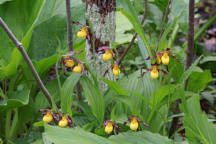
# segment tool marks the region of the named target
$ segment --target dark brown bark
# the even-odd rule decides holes
[[[189,3],[189,22],[188,26],[189,24],[188,37],[188,44],[187,53],[186,66],[186,70],[190,67],[193,61],[194,51],[194,0],[190,0]],[[173,135],[173,134],[176,130],[176,129],[179,119],[178,117],[175,117],[172,122],[171,128],[170,130],[169,137]],[[177,102],[176,108],[174,112],[174,114],[175,114],[179,113],[180,109],[179,111],[179,103],[181,103],[181,102],[179,99]],[[185,85],[185,90],[187,89],[188,81],[188,80],[187,78]]]
[[[73,44],[72,29],[72,21],[70,7],[70,0],[66,0],[66,6],[67,20],[67,32],[68,46],[69,51],[72,51],[73,49]]]
[[[186,70],[190,67],[193,61],[194,51],[194,0],[190,0],[189,5],[189,23],[188,38],[188,44],[187,53],[186,66]]]

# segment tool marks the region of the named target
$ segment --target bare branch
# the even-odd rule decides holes
[[[194,51],[194,0],[190,0],[189,3],[189,22],[188,26],[189,24],[188,37],[188,45],[187,54],[186,65],[186,69],[188,69],[191,65],[193,61]],[[177,125],[179,120],[179,117],[175,117],[172,122],[170,130],[169,137],[171,137],[174,133],[176,130]],[[176,104],[176,107],[174,111],[174,114],[176,114],[180,112],[179,107],[180,102],[181,104],[181,100],[179,99]],[[187,88],[188,82],[188,78],[185,84],[185,91]]]
[[[188,43],[187,54],[186,65],[186,69],[188,69],[192,63],[193,62],[194,50],[194,0],[190,0],[189,5],[189,23],[188,38]]]
[[[68,43],[68,47],[69,51],[72,51],[73,49],[73,44],[72,29],[72,21],[70,7],[70,0],[66,0],[66,6],[67,20],[67,33]]]
[[[48,101],[52,108],[52,106],[53,104],[58,112],[58,110],[57,105],[55,103],[52,98],[52,97],[44,85],[37,72],[28,55],[23,46],[21,42],[20,43],[12,32],[8,27],[4,21],[3,21],[1,17],[0,18],[0,24],[5,31],[8,35],[9,37],[13,42],[21,53],[23,55],[24,59],[28,65],[35,79],[38,84],[38,86],[39,86],[46,97]]]

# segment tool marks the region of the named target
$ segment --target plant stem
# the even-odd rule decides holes
[[[9,109],[6,113],[6,119],[5,132],[5,136],[7,142],[9,138],[10,127],[11,117],[12,111],[10,110]]]
[[[194,49],[194,0],[190,0],[189,3],[189,22],[188,39],[188,44],[187,53],[186,66],[186,70],[190,67],[193,61]],[[169,137],[171,137],[176,130],[176,127],[178,123],[179,119],[179,117],[175,117],[172,122],[170,130]],[[179,103],[181,103],[181,100],[178,100],[176,104],[176,109],[175,107],[174,114],[175,114],[179,113],[180,109],[179,111]],[[188,80],[187,78],[185,85],[185,90],[187,89],[188,81]]]
[[[165,23],[169,13],[169,9],[172,2],[172,0],[169,0],[167,6],[163,19],[160,33],[158,40],[158,44],[156,49],[156,53],[158,51],[160,40],[163,34],[164,30]]]
[[[136,32],[133,36],[132,40],[131,41],[126,49],[121,56],[118,62],[118,65],[120,65],[123,59],[131,47],[135,40],[137,36],[137,34]],[[146,18],[148,11],[148,0],[145,0],[145,9],[141,22],[141,24],[143,24]]]
[[[68,43],[68,47],[69,51],[72,51],[73,49],[73,44],[72,29],[72,21],[70,7],[70,0],[66,0],[66,6],[67,20],[67,33]]]
[[[46,97],[48,101],[52,108],[52,104],[54,106],[58,113],[58,109],[57,106],[53,100],[52,96],[50,94],[44,85],[37,72],[29,57],[22,44],[22,43],[19,42],[15,36],[11,31],[6,24],[2,19],[0,16],[0,24],[5,31],[8,35],[9,37],[13,42],[21,53],[23,55],[24,59],[28,65],[35,79],[38,84],[38,86],[39,86]]]
[[[14,109],[14,112],[13,121],[10,129],[9,138],[12,138],[14,134],[16,131],[18,120],[18,109],[16,109],[18,108]]]

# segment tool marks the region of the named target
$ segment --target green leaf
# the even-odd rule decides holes
[[[130,0],[120,0],[120,2],[122,5],[124,9],[120,8],[120,10],[122,13],[122,14],[126,16],[133,26],[135,30],[139,35],[142,39],[144,43],[149,55],[152,56],[152,55],[151,51],[150,46],[145,35],[142,27],[138,18],[138,14],[136,12],[134,8],[131,4]]]
[[[180,83],[182,83],[183,84],[188,78],[191,74],[196,68],[197,65],[202,57],[201,55],[197,60],[196,58],[196,61],[192,63],[192,64],[183,74],[180,79]]]
[[[174,90],[175,92],[176,86],[177,85],[173,85],[171,84],[169,85],[165,85],[161,87],[160,88],[160,89],[156,91],[153,95],[150,100],[150,103],[153,105],[160,105],[160,104],[166,96],[173,94]]]
[[[45,137],[46,141],[57,144],[154,144],[158,143],[163,144],[171,144],[174,142],[166,137],[162,136],[158,134],[154,134],[148,131],[132,132],[121,133],[121,134],[114,136],[112,136],[108,139],[89,132],[87,132],[79,128],[72,129],[67,128],[63,128],[47,125],[45,125],[45,132],[43,133],[43,137]]]
[[[216,61],[216,56],[208,56],[204,57],[201,61],[200,59],[200,64],[203,64],[207,62]]]
[[[130,30],[134,27],[133,26],[130,22],[121,12],[117,11],[116,14],[116,42],[120,44],[123,43],[131,41],[131,40],[133,36],[133,35],[129,33],[125,33],[125,31]]]
[[[216,143],[216,136],[215,138],[216,129],[215,125],[212,123],[208,122],[208,118],[206,114],[201,111],[199,97],[197,96],[193,96],[186,102],[187,106],[181,109],[185,112],[184,125],[186,128],[186,136],[188,140],[192,143],[199,143],[212,144]],[[184,109],[187,108],[187,110]]]
[[[108,84],[108,86],[112,89],[119,95],[124,95],[128,96],[128,92],[120,87],[117,82],[112,81],[104,78],[102,78],[103,81]]]
[[[75,86],[79,80],[81,75],[80,74],[72,73],[71,76],[68,77],[64,83],[61,89],[61,109],[63,113],[68,114],[71,116],[72,116],[72,112],[71,108],[73,101],[73,91]]]
[[[170,22],[174,21],[175,18],[179,17],[178,23],[180,24],[180,28],[185,32],[187,31],[188,27],[188,22],[189,6],[189,1],[185,0],[176,0],[172,1],[172,2],[170,14],[169,21]]]
[[[118,143],[114,143],[107,139],[96,135],[92,133],[88,132],[85,131],[79,128],[72,129],[67,128],[63,128],[46,125],[45,126],[45,131],[43,134],[43,136],[51,142],[55,143],[56,144],[116,144]]]
[[[207,84],[212,81],[212,79],[211,72],[208,70],[207,70],[203,72],[193,72],[190,77],[188,85],[188,90],[191,91],[199,93],[199,92],[205,88],[206,88]]]
[[[31,143],[32,144],[44,144],[42,139],[37,139],[37,140]]]
[[[29,98],[30,90],[25,90],[21,91],[18,91],[11,93],[12,94],[8,96],[8,100],[1,100],[0,103],[0,112],[1,112],[15,108],[24,106],[28,104],[29,102]]]
[[[61,47],[61,50],[68,50],[67,39],[66,35],[67,35],[66,13],[65,1],[59,0],[53,0],[49,1],[46,1],[43,8],[34,31],[30,45],[30,50],[28,51],[31,58],[38,61],[44,58],[49,57],[56,54],[58,47]],[[75,0],[71,0],[71,12],[73,21],[79,21],[79,22],[84,24],[85,20],[85,5],[81,0],[77,1]],[[76,33],[80,28],[81,27],[74,24],[72,27],[73,29],[73,34],[74,50],[84,50],[85,42],[83,42],[83,40],[77,38]],[[79,59],[81,55],[81,59],[82,61],[86,53],[82,52],[84,53],[79,54],[78,53]],[[43,41],[40,40],[43,39]]]
[[[0,4],[2,4],[9,1],[13,1],[11,0],[0,0]]]
[[[43,0],[34,1],[30,0],[16,0],[0,5],[0,15],[15,35],[22,43],[26,51],[27,50],[28,50],[29,45],[33,30],[38,17],[40,15],[40,11],[43,6],[44,2]],[[0,57],[4,59],[8,64],[0,69],[0,80],[6,77],[16,74],[17,70],[16,70],[20,63],[22,59],[22,55],[21,54],[17,48],[13,48],[15,47],[9,39],[7,35],[3,30],[4,29],[0,29],[0,33],[2,33],[2,35],[0,38],[1,47],[0,47],[2,52],[0,55]]]
[[[96,87],[88,77],[84,75],[81,79],[81,81],[80,81],[84,91],[84,95],[88,101],[90,105],[92,112],[96,118],[97,118],[98,122],[103,123],[105,110],[105,106],[103,97],[98,87]]]
[[[173,144],[173,141],[168,139],[167,137],[159,135],[160,134],[155,134],[148,131],[131,132],[131,131],[129,132],[124,133],[120,133],[120,134],[115,136],[111,136],[109,139],[122,144],[160,144],[158,143],[163,144]]]
[[[48,82],[45,86],[52,96],[55,102],[58,102],[60,99],[60,92],[58,82],[57,80],[53,80],[49,82]],[[50,106],[49,103],[46,98],[42,91],[40,91],[37,95],[35,100],[34,107],[35,111],[37,111],[42,108],[46,108]]]

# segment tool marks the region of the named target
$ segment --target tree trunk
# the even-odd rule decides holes
[[[115,21],[116,1],[117,0],[86,0],[86,25],[88,26],[90,25],[92,29],[91,28],[90,40],[86,40],[86,44],[85,48],[86,52],[86,59],[89,64],[91,68],[96,74],[98,79],[100,79],[104,74],[107,69],[108,71],[105,76],[107,78],[111,80],[114,80],[115,78],[112,73],[112,71],[110,67],[112,62],[108,61],[108,62],[103,61],[102,57],[102,53],[98,51],[98,48],[103,46],[107,46],[111,48],[111,44],[115,42],[115,32],[116,28]],[[102,82],[103,81],[99,81],[99,86],[104,93],[107,89],[107,85]]]

